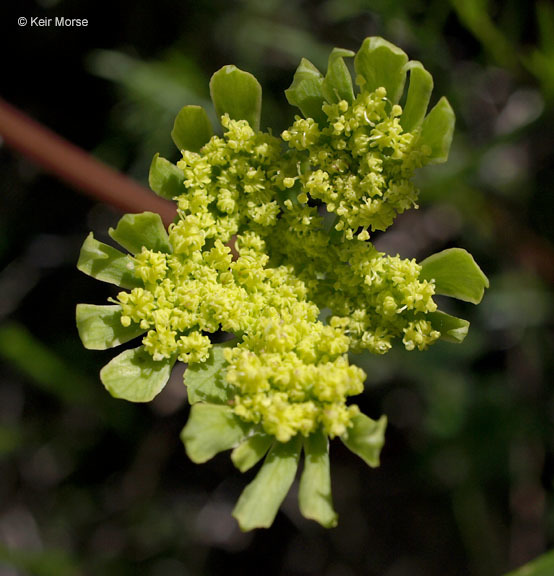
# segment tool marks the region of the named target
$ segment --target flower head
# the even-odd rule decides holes
[[[139,402],[149,401],[164,387],[176,360],[189,364],[184,378],[192,408],[182,436],[189,458],[200,463],[231,447],[233,463],[244,472],[265,458],[263,466],[238,500],[234,513],[243,530],[270,525],[294,479],[301,450],[306,456],[298,494],[302,513],[328,527],[337,524],[331,498],[328,440],[336,437],[371,466],[378,466],[387,418],[374,421],[349,400],[363,391],[364,371],[350,363],[348,352],[386,353],[397,340],[408,350],[423,350],[440,338],[462,341],[469,323],[438,311],[432,296],[439,293],[478,303],[488,282],[469,254],[455,248],[432,256],[421,263],[378,252],[369,241],[371,232],[388,228],[398,213],[416,206],[417,191],[411,181],[414,171],[426,164],[446,161],[454,124],[453,112],[444,98],[426,115],[432,84],[431,76],[398,48],[379,38],[368,38],[357,53],[334,49],[325,77],[308,60],[302,60],[286,98],[303,112],[279,138],[258,129],[262,89],[252,75],[228,65],[213,75],[210,86],[215,109],[221,120],[222,134],[215,136],[204,109],[187,105],[177,116],[172,136],[183,156],[176,165],[156,156],[151,166],[150,181],[154,191],[177,202],[178,216],[167,232],[157,214],[125,215],[109,235],[130,253],[125,254],[88,236],[77,265],[81,271],[122,288],[110,306],[78,305],[77,324],[85,347],[102,350],[141,337],[141,346],[123,351],[101,370],[101,380],[113,396]],[[344,58],[353,56],[359,90],[355,91]],[[226,332],[234,337],[224,344],[212,344],[211,334]],[[408,71],[411,82],[403,110],[399,104]],[[322,309],[330,310],[327,321],[322,321]],[[227,245],[234,238],[236,253]]]

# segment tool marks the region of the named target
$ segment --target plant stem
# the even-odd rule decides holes
[[[166,225],[170,224],[176,216],[176,208],[174,204],[156,196],[146,188],[94,158],[88,153],[37,122],[0,98],[0,134],[8,145],[76,189],[98,200],[125,212],[135,212],[150,211],[159,213]]]

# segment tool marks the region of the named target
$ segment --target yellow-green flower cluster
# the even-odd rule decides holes
[[[223,137],[213,136],[199,152],[184,151],[182,160],[177,163],[185,176],[184,185],[187,191],[177,198],[178,210],[183,219],[176,225],[180,227],[179,236],[174,238],[178,243],[173,246],[175,252],[186,254],[202,247],[207,240],[218,238],[225,243],[248,221],[255,226],[265,227],[272,226],[277,220],[279,208],[276,198],[276,182],[281,180],[279,162],[281,147],[280,140],[264,132],[255,132],[245,120],[235,121],[224,115],[220,120],[225,130]]]
[[[307,289],[290,266],[267,267],[268,256],[265,241],[252,231],[237,236],[238,257],[233,261],[229,249],[218,238],[210,250],[192,249],[185,253],[164,254],[145,249],[134,258],[135,274],[143,280],[145,286],[117,295],[122,308],[121,322],[127,326],[134,322],[148,332],[142,342],[155,361],[175,357],[189,363],[206,361],[211,347],[210,339],[205,334],[221,330],[245,335],[237,348],[225,350],[229,365],[225,379],[235,391],[233,410],[243,420],[261,425],[266,432],[285,442],[298,433],[308,435],[320,427],[331,437],[343,434],[357,410],[356,406],[346,407],[347,396],[358,394],[363,390],[364,371],[348,363],[347,355],[350,340],[340,328],[325,326],[318,321],[319,307],[306,299]],[[169,237],[172,246],[180,246],[183,241],[183,227],[178,224],[171,227]]]
[[[282,137],[297,154],[297,164],[302,167],[298,174],[301,185],[297,200],[305,204],[309,198],[324,201],[328,212],[337,214],[336,230],[344,230],[346,238],[369,239],[369,230],[384,230],[390,226],[397,214],[416,206],[417,190],[410,180],[414,171],[425,163],[425,147],[412,147],[416,139],[414,134],[403,131],[400,121],[402,107],[389,103],[385,88],[381,87],[370,93],[362,90],[350,105],[345,99],[333,104],[327,103],[322,106],[328,122],[321,128],[312,118],[304,119],[297,116],[293,125],[282,133]]]
[[[284,443],[299,433],[306,436],[320,427],[331,437],[344,433],[352,418],[358,411],[356,406],[346,407],[347,396],[362,393],[365,375],[362,369],[349,365],[347,357],[350,341],[343,331],[318,321],[319,308],[308,300],[305,286],[290,266],[264,267],[268,260],[266,243],[259,237],[251,232],[237,238],[238,258],[231,266],[235,273],[235,280],[243,286],[257,306],[251,311],[242,341],[237,347],[224,350],[228,365],[226,380],[236,391],[233,404],[235,414],[244,420],[261,425],[264,430]]]
[[[264,314],[251,328],[249,333],[238,347],[225,350],[225,357],[229,364],[226,380],[235,387],[237,392],[234,399],[234,411],[241,419],[261,425],[265,432],[274,436],[281,442],[286,442],[298,433],[306,436],[320,428],[332,438],[345,432],[353,416],[359,412],[356,406],[346,406],[346,397],[362,393],[365,375],[362,370],[349,364],[346,354],[349,347],[349,340],[342,330],[324,325],[316,320],[317,308],[306,302],[300,302],[288,310],[278,311],[270,306],[269,315]]]
[[[401,133],[396,106],[387,114],[388,103],[383,89],[371,94],[362,93],[350,108],[344,101],[324,107],[331,124],[322,130],[312,119],[299,120],[283,135],[290,152],[282,154],[278,139],[251,129],[247,122],[222,117],[223,137],[214,136],[198,153],[185,151],[178,165],[184,173],[185,190],[177,199],[180,219],[169,227],[170,254],[144,249],[134,257],[134,273],[145,285],[118,295],[124,326],[134,323],[147,332],[142,343],[155,360],[174,358],[190,363],[206,361],[212,348],[208,334],[221,330],[243,336],[239,345],[225,352],[228,367],[225,378],[234,391],[233,410],[241,419],[258,425],[283,443],[299,433],[307,436],[320,427],[330,437],[344,434],[358,407],[345,405],[348,397],[363,391],[364,372],[348,363],[346,352],[366,350],[376,353],[387,353],[394,339],[401,339],[407,349],[424,349],[441,335],[425,319],[425,314],[435,310],[433,283],[418,280],[420,268],[414,261],[379,254],[369,242],[360,242],[347,231],[329,234],[316,207],[307,205],[308,196],[326,203],[327,212],[338,212],[338,225],[384,227],[407,200],[389,202],[393,190],[403,185],[414,164],[409,151],[411,135]],[[371,195],[376,218],[364,220],[369,212],[359,212]],[[318,321],[319,309],[325,307],[332,311],[328,326]],[[285,191],[297,189],[299,202],[282,198]],[[235,259],[226,243],[237,233]],[[299,153],[308,153],[309,163],[300,165]],[[299,177],[286,176],[297,163]]]
[[[421,268],[415,261],[378,252],[370,242],[359,242],[355,239],[334,243],[324,228],[323,218],[319,216],[316,208],[290,202],[268,242],[275,261],[293,262],[298,277],[303,280],[308,289],[309,297],[321,308],[329,308],[332,312],[331,325],[342,328],[350,339],[350,347],[353,352],[364,350],[381,354],[390,350],[394,338],[401,338],[407,350],[424,350],[441,336],[425,318],[425,314],[436,311],[437,307],[433,299],[434,283],[419,279]]]
[[[165,387],[176,359],[189,364],[184,376],[192,411],[181,436],[190,459],[203,463],[219,452],[233,448],[232,461],[243,472],[267,456],[256,477],[243,492],[233,513],[244,530],[270,526],[293,480],[301,450],[306,454],[299,491],[301,513],[329,528],[337,523],[332,501],[327,438],[337,437],[370,466],[378,466],[387,417],[374,421],[348,401],[362,392],[366,373],[349,362],[349,352],[386,353],[397,340],[408,350],[423,350],[441,337],[460,343],[467,332],[468,322],[436,310],[434,292],[478,303],[489,282],[466,251],[450,248],[421,262],[380,253],[369,241],[371,231],[387,229],[399,213],[416,206],[417,191],[410,179],[416,169],[426,164],[446,161],[454,127],[454,113],[444,97],[426,114],[433,83],[429,72],[382,38],[368,38],[357,53],[334,49],[325,75],[303,58],[285,97],[303,113],[279,138],[260,131],[261,87],[252,75],[228,65],[211,76],[210,93],[224,133],[214,136],[208,113],[198,106],[185,106],[176,118],[171,137],[183,155],[177,165],[155,155],[148,179],[154,192],[177,203],[177,219],[166,229],[157,213],[125,215],[109,235],[130,254],[126,254],[89,236],[83,245],[77,267],[85,273],[125,288],[111,306],[78,305],[76,322],[84,345],[92,349],[105,349],[142,337],[142,345],[122,352],[101,369],[101,380],[112,395],[135,402],[149,402]],[[220,331],[235,336],[228,343],[213,345],[210,335]],[[357,91],[343,58],[354,57]],[[404,112],[399,105],[408,73],[409,83]]]

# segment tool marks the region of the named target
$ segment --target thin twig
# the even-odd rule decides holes
[[[78,190],[98,200],[125,212],[136,212],[149,211],[159,213],[166,225],[172,222],[176,215],[176,205],[156,196],[146,188],[94,158],[88,153],[43,126],[0,98],[0,134],[8,145]]]

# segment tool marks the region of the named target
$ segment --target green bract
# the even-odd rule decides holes
[[[232,461],[243,473],[264,460],[257,474],[239,498],[234,514],[243,530],[270,526],[296,475],[300,455],[305,454],[299,489],[301,514],[329,528],[338,522],[332,503],[328,440],[337,437],[371,467],[378,466],[387,419],[372,420],[348,400],[363,391],[364,371],[349,362],[348,352],[386,353],[397,340],[408,350],[423,350],[439,339],[461,343],[470,323],[439,311],[433,297],[437,293],[478,304],[489,282],[468,253],[454,248],[431,256],[421,263],[378,252],[368,239],[374,230],[386,230],[400,212],[417,205],[417,191],[410,178],[420,166],[446,161],[454,128],[454,114],[444,98],[427,114],[433,83],[430,75],[419,62],[410,62],[403,51],[380,38],[368,38],[357,53],[333,49],[325,75],[303,58],[285,97],[303,113],[279,137],[260,131],[261,87],[253,76],[229,65],[213,75],[209,86],[222,131],[216,136],[204,109],[186,105],[178,115],[171,135],[182,156],[176,165],[156,155],[150,168],[150,186],[160,196],[176,200],[179,215],[166,231],[159,217],[150,213],[124,216],[110,235],[128,254],[87,237],[77,267],[88,275],[123,288],[111,306],[78,305],[77,324],[83,344],[90,349],[106,349],[142,336],[141,346],[124,351],[101,370],[101,380],[113,396],[137,402],[150,401],[165,385],[176,360],[189,364],[184,378],[191,406],[189,420],[181,435],[188,455],[195,462],[205,462],[221,451],[232,449]],[[235,337],[224,344],[212,344],[210,334],[224,332]],[[356,75],[354,83],[344,58],[352,58]],[[398,105],[409,80],[404,110]],[[323,323],[321,309],[331,310]]]

